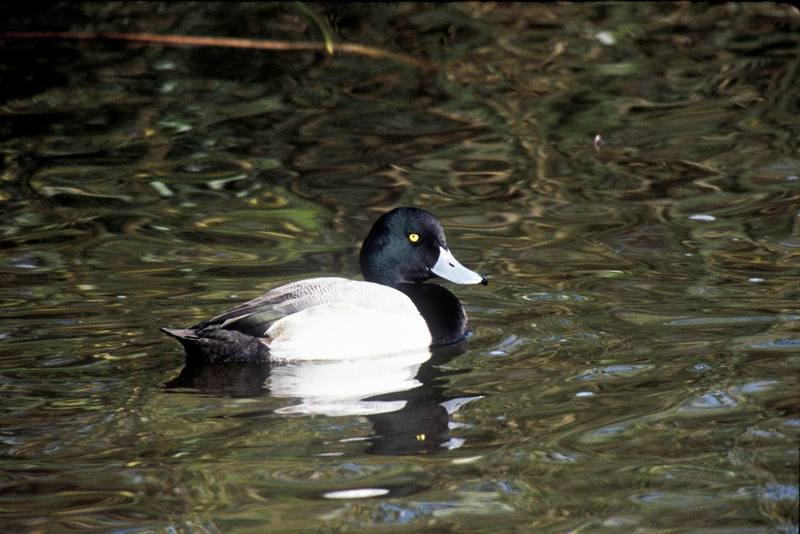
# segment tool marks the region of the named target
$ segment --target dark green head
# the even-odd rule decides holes
[[[402,283],[420,283],[435,276],[439,276],[456,283],[465,284],[487,283],[485,278],[461,265],[453,256],[449,250],[441,224],[435,216],[424,210],[411,207],[401,207],[390,211],[380,217],[374,224],[362,246],[360,254],[360,264],[365,280],[395,287]]]

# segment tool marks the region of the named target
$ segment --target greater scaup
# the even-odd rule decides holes
[[[314,278],[290,283],[273,289],[222,314],[186,329],[160,329],[182,343],[190,360],[198,362],[319,360],[348,359],[410,351],[462,341],[467,333],[467,317],[459,300],[443,286],[422,283],[435,276],[460,284],[487,284],[486,278],[462,266],[449,250],[441,223],[433,214],[419,208],[401,207],[387,212],[376,221],[365,240],[360,251],[360,266],[365,282],[338,278]]]

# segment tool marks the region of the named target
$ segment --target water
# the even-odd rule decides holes
[[[680,5],[490,5],[331,7],[341,39],[381,46],[441,62],[441,76],[409,70],[385,60],[98,43],[5,41],[2,77],[0,271],[0,519],[6,530],[30,532],[66,530],[198,532],[399,529],[445,531],[627,531],[792,532],[798,528],[800,313],[800,184],[798,12],[784,4]],[[156,327],[189,325],[286,281],[321,275],[358,276],[357,249],[376,215],[396,205],[419,205],[439,215],[460,261],[492,278],[489,287],[453,287],[470,315],[472,336],[459,350],[367,369],[184,368],[181,350]],[[318,38],[313,25],[288,6],[135,5],[57,6],[37,15],[6,9],[5,28],[56,28],[64,17],[88,17],[100,29],[219,35],[267,35],[296,40]],[[310,380],[383,388],[377,397],[336,398],[286,387]],[[386,384],[357,380],[371,371]]]

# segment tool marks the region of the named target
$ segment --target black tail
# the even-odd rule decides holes
[[[269,363],[269,350],[263,340],[234,330],[227,330],[215,326],[199,329],[176,329],[161,327],[160,330],[181,342],[187,355],[187,362],[193,364],[238,362],[261,363]]]

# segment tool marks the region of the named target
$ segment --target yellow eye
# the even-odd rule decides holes
[[[409,241],[413,243],[415,243],[419,242],[420,238],[420,237],[418,234],[414,233],[410,233],[408,236]]]

